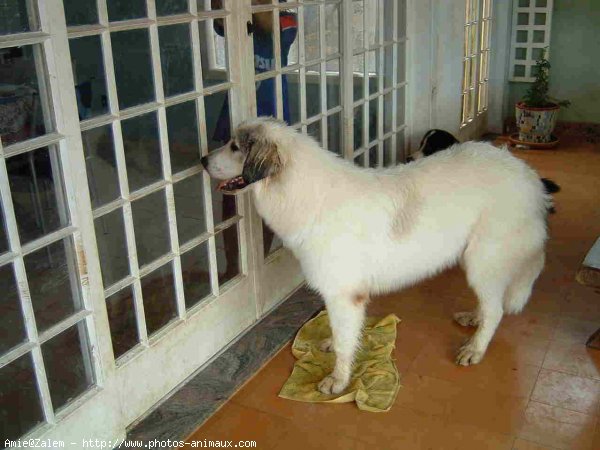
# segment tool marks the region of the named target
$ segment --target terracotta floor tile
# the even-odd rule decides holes
[[[533,390],[540,368],[534,365],[519,362],[517,357],[509,351],[501,355],[499,359],[484,357],[482,362],[477,365],[467,367],[457,366],[454,361],[455,352],[459,345],[459,340],[454,340],[453,345],[445,345],[441,346],[430,344],[424,348],[411,366],[411,371],[420,374],[442,379],[453,382],[460,386],[477,388],[519,397],[528,397]]]
[[[514,443],[512,449],[515,450],[554,450],[557,448],[553,447],[545,446],[529,441],[523,439],[517,438]]]
[[[570,343],[585,344],[591,334],[597,330],[600,326],[600,321],[579,320],[567,317],[562,317],[555,330],[553,337],[554,340],[566,341]]]
[[[464,387],[451,406],[451,411],[449,418],[452,423],[475,426],[483,430],[504,434],[516,435],[522,425],[529,398],[506,395],[491,391]]]
[[[452,403],[461,400],[457,397],[461,391],[460,387],[452,383],[447,381],[420,375],[411,372],[402,377],[402,386],[399,392],[394,406],[400,406],[412,409],[426,414],[443,416],[450,414]]]
[[[514,315],[504,315],[495,335],[513,337],[520,342],[522,339],[551,340],[559,323],[560,319],[557,314],[531,310],[528,304],[522,313]]]
[[[276,442],[267,449],[280,450],[308,450],[312,449],[319,450],[325,449],[338,450],[355,450],[357,445],[356,441],[346,436],[328,432],[322,429],[308,426],[299,426],[295,424],[287,424],[282,427],[282,433]]]
[[[377,414],[364,412],[360,412],[358,440],[371,446],[369,448],[386,449],[409,449],[419,450],[432,448],[428,443],[431,437],[443,432],[445,425],[444,419],[426,414],[396,405],[389,412]]]
[[[229,441],[253,440],[257,442],[257,449],[264,449],[271,448],[273,444],[277,442],[288,422],[284,419],[230,402],[225,405],[202,426],[188,438],[187,442],[198,440]]]
[[[473,425],[450,424],[445,426],[441,433],[429,435],[426,440],[428,448],[438,450],[508,450],[512,449],[512,445],[515,438],[511,435],[491,432]]]
[[[550,405],[557,406],[582,413],[591,414],[597,414],[598,405],[600,401],[600,382],[594,380],[560,372],[544,369],[542,369],[540,373],[531,398],[532,400]]]
[[[573,450],[590,450],[594,436],[596,421],[595,417],[557,407],[530,401],[527,409],[523,426],[519,434],[520,438],[554,448]]]
[[[570,286],[565,298],[561,304],[561,314],[566,316],[585,321],[595,321],[600,325],[600,289],[595,289],[575,283]]]
[[[544,369],[549,369],[567,373],[583,377],[592,378],[600,382],[600,350],[588,348],[583,344],[566,341],[558,340],[552,342],[545,357],[543,365]]]

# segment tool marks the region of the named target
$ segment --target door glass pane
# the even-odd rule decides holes
[[[125,120],[121,122],[124,149],[129,187],[130,191],[134,191],[148,185],[161,179],[163,175],[162,168],[160,144],[158,132],[157,114],[153,112]]]
[[[204,88],[209,87],[225,82],[229,80],[228,70],[227,45],[227,19],[223,18],[217,18],[198,22],[200,40],[202,71],[202,79]]]
[[[110,125],[81,132],[86,165],[89,191],[93,208],[96,208],[117,199],[120,195],[119,183],[114,148],[112,129]]]
[[[281,239],[264,222],[262,222],[263,232],[263,254],[265,258],[270,254],[280,249],[283,245]]]
[[[340,52],[340,14],[339,5],[326,5],[325,8],[326,50],[326,56],[332,55]]]
[[[178,14],[182,14],[188,12],[188,0],[156,0],[156,10],[158,16],[164,16]]]
[[[86,119],[99,115],[104,114],[108,112],[108,102],[101,43],[98,35],[69,40],[72,66],[75,82],[75,88],[80,121]]]
[[[119,357],[135,346],[139,342],[139,338],[136,323],[135,308],[132,289],[130,286],[105,299],[111,335],[111,338],[115,359]]]
[[[313,137],[319,144],[322,144],[321,124],[321,120],[317,120],[307,126],[307,133],[308,135]]]
[[[94,220],[95,230],[104,288],[106,288],[129,275],[129,261],[128,256],[124,222],[122,210],[120,208]]]
[[[320,64],[317,65],[306,67],[306,107],[307,119],[321,113],[321,87]]]
[[[313,6],[304,6],[304,34],[305,56],[305,61],[311,61],[320,58],[320,26],[319,5]]]
[[[42,58],[41,45],[31,46],[13,47],[2,50],[2,57],[0,61],[0,137],[4,146],[39,136],[53,130],[49,115],[48,108],[42,107],[42,102],[47,102],[45,83],[37,77],[44,69],[44,64]]]
[[[394,47],[395,46],[391,45],[384,48],[384,88],[388,88],[394,86],[393,73],[393,66],[394,62],[393,59]]]
[[[166,201],[165,193],[162,189],[132,203],[132,211],[136,242],[138,262],[141,267],[151,262],[170,251],[170,239],[168,225]]]
[[[67,225],[69,221],[60,179],[61,179],[57,153],[53,148],[44,148],[18,155],[7,160],[7,168],[19,234],[22,243],[27,243]]]
[[[353,49],[360,49],[364,48],[364,16],[363,18],[364,10],[364,4],[363,0],[352,0],[353,14],[352,21],[353,45]]]
[[[284,82],[284,86],[287,86],[287,95],[284,94],[284,104],[287,97],[287,101],[289,110],[289,124],[293,125],[297,123],[301,120],[301,97],[300,74],[300,70],[296,68],[293,72],[289,72],[283,76]]]
[[[329,150],[342,156],[341,124],[340,119],[341,113],[336,113],[327,117],[328,144],[327,146]]]
[[[384,140],[384,148],[383,159],[384,157],[383,163],[384,167],[389,167],[393,165],[393,152],[392,139],[391,137],[389,138]]]
[[[67,25],[72,26],[91,24],[98,23],[97,0],[63,0]]]
[[[369,95],[373,94],[377,92],[379,88],[379,59],[380,61],[379,50],[375,51],[371,51],[367,53],[368,82],[369,82],[368,89]]]
[[[148,335],[153,334],[167,324],[177,316],[175,290],[172,264],[169,263],[152,272],[141,279],[142,292],[145,318]]]
[[[406,43],[398,43],[397,46],[397,83],[401,83],[406,81],[405,65],[406,51]]]
[[[369,149],[369,167],[372,168],[378,167],[379,163],[378,158],[378,150],[377,146],[374,146]]]
[[[222,232],[218,233],[215,237],[217,259],[218,277],[219,285],[222,285],[240,273],[240,261],[238,237],[238,226],[236,223]]]
[[[378,135],[378,124],[379,116],[378,101],[378,97],[368,102],[368,137],[368,144],[376,140]]]
[[[252,22],[254,26],[253,39],[255,66],[255,73],[262,73],[275,69],[274,48],[273,43],[272,23],[274,14],[273,11],[266,11],[252,14]]]
[[[148,30],[146,29],[131,30],[111,33],[111,39],[115,70],[115,76],[120,109],[122,109],[144,103],[153,101],[155,96],[152,73],[153,75]]]
[[[15,440],[30,430],[36,425],[44,421],[43,413],[36,383],[31,355],[28,353],[13,361],[0,369],[0,421],[3,425],[2,442],[3,446],[5,439]]]
[[[174,174],[181,171],[200,164],[200,153],[198,131],[198,122],[196,112],[196,102],[192,101],[179,104],[166,108],[166,112],[169,143],[169,149],[171,164],[171,170]]]
[[[0,355],[4,354],[13,347],[26,340],[26,334],[17,287],[12,264],[8,264],[0,268],[0,289],[2,293],[2,301],[0,301]]]
[[[396,126],[399,127],[405,123],[405,87],[402,87],[396,90],[397,104]]]
[[[396,0],[383,0],[384,32],[384,41],[387,42],[394,40],[393,18],[394,20],[394,4],[399,2]]]
[[[353,57],[353,97],[354,101],[362,99],[364,94],[364,65],[365,59],[364,54],[360,54]]]
[[[205,216],[204,199],[203,176],[201,173],[185,179],[174,184],[174,191],[177,226],[179,239],[179,243],[182,244],[194,238],[207,231]]]
[[[393,126],[392,119],[392,115],[393,101],[394,95],[393,90],[384,95],[383,104],[384,109],[383,114],[384,112],[383,123],[383,130],[384,134],[385,134],[391,131]],[[398,105],[398,108],[402,108],[402,105]]]
[[[361,106],[354,108],[354,150],[356,150],[363,146],[363,106]]]
[[[186,308],[188,309],[197,304],[212,293],[210,281],[210,268],[208,248],[207,242],[204,242],[181,255],[181,262],[184,291]]]
[[[406,157],[405,142],[405,134],[404,129],[396,134],[396,159],[398,163],[403,162],[405,162]]]
[[[214,94],[210,95],[204,97],[207,139],[209,151],[219,148],[229,141],[231,134],[231,127],[229,101],[229,96],[227,91],[221,91]]]
[[[9,250],[8,236],[7,235],[6,226],[3,211],[2,205],[0,202],[0,255],[4,253]]]
[[[341,83],[339,67],[339,60],[334,60],[332,61],[328,61],[327,73],[326,77],[327,99],[327,109],[331,109],[336,107],[340,105],[340,101],[341,93],[340,95]],[[335,68],[335,70],[330,70]]]
[[[276,87],[276,78],[274,77],[258,81],[255,83],[256,89],[256,98],[257,116],[270,116],[277,117]]]
[[[66,238],[27,255],[24,258],[32,304],[38,330],[43,331],[56,324],[82,309],[81,299],[79,289],[80,285],[72,238]]]
[[[211,192],[214,224],[216,225],[233,217],[237,214],[237,205],[235,196],[227,195],[222,194],[218,189],[217,191],[218,180],[211,179]]]
[[[119,21],[146,17],[146,0],[106,0],[107,2],[109,21]]]
[[[32,22],[36,22],[30,19],[35,17],[35,12],[30,7],[34,4],[26,0],[5,0],[0,3],[0,35],[33,31],[37,30],[37,27],[32,26]]]
[[[176,25],[159,27],[159,33],[160,51],[164,91],[164,95],[167,97],[187,92],[194,90],[194,74],[192,58],[191,40],[189,26],[188,24],[180,24]]]
[[[42,344],[41,348],[53,407],[55,410],[61,408],[81,394],[88,388],[94,384],[94,378],[88,351],[88,340],[84,322],[80,322]]]
[[[361,153],[361,154],[354,158],[354,162],[357,166],[362,167],[366,166],[365,165],[365,153]]]

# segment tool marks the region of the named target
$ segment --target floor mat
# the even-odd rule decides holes
[[[279,393],[280,397],[296,401],[341,403],[355,401],[359,409],[374,412],[384,412],[389,410],[394,402],[400,385],[399,374],[392,356],[396,337],[396,328],[401,319],[392,314],[385,317],[368,317],[363,331],[362,344],[357,354],[350,386],[342,393],[335,395],[328,395],[320,393],[317,388],[318,383],[333,370],[336,355],[332,352],[324,352],[319,349],[320,343],[331,336],[327,312],[323,311],[304,325],[297,334],[292,347],[292,352],[297,360],[292,373]]]

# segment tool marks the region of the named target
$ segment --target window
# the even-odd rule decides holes
[[[461,127],[467,125],[478,115],[486,111],[488,102],[488,85],[490,56],[491,16],[492,0],[466,0],[463,71],[462,100]]]
[[[549,0],[516,0],[513,6],[512,30],[509,72],[509,81],[516,81],[533,82],[535,75],[533,71],[536,61],[544,55],[544,50],[548,47],[550,42],[551,20],[553,1]]]

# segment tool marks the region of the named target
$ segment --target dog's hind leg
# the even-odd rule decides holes
[[[337,394],[341,392],[348,386],[352,372],[352,366],[355,354],[359,345],[365,314],[367,296],[337,296],[333,298],[326,298],[326,304],[332,331],[333,349],[336,355],[336,360],[333,372],[322,380],[318,386],[319,391],[325,394]]]
[[[493,336],[503,316],[503,298],[512,274],[512,269],[507,259],[497,257],[502,253],[502,247],[494,244],[488,245],[480,242],[475,248],[468,249],[465,254],[465,267],[469,284],[476,294],[479,302],[478,309],[469,318],[477,324],[478,328],[472,337],[462,346],[457,355],[456,362],[460,365],[470,365],[479,363],[482,359]]]
[[[509,314],[517,314],[524,308],[531,295],[533,285],[538,277],[543,268],[545,259],[543,248],[535,252],[533,257],[524,259],[520,267],[507,289],[504,300],[504,311]]]

